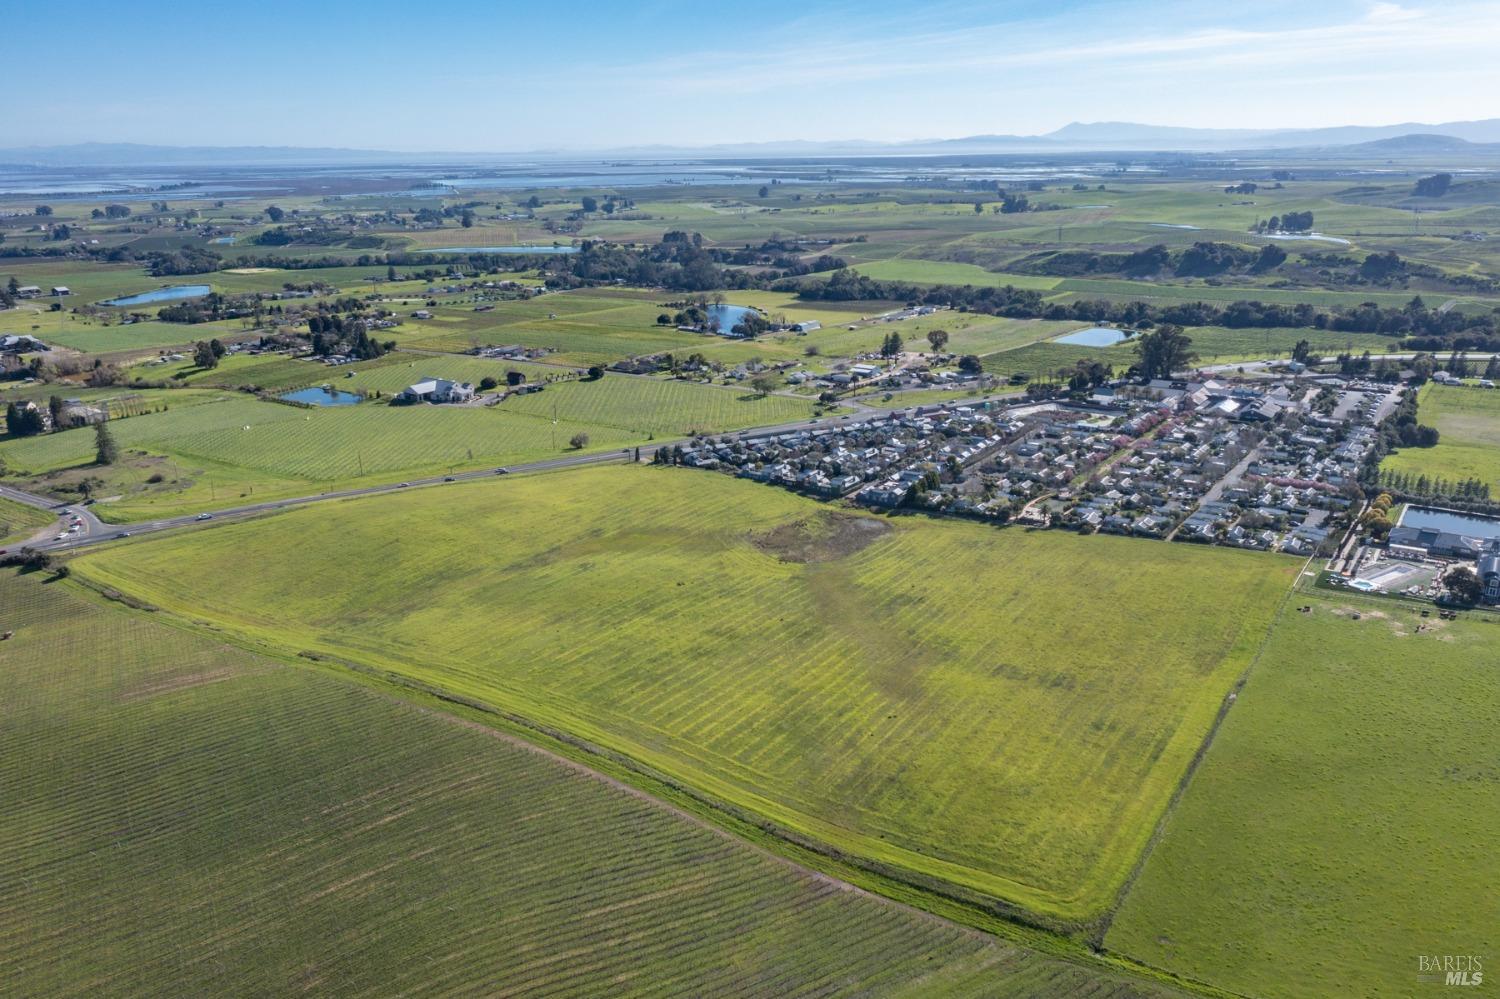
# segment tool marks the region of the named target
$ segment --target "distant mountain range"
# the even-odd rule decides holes
[[[1417,134],[1450,137],[1473,143],[1500,143],[1500,118],[1475,121],[1449,122],[1440,124],[1406,123],[1383,126],[1342,126],[1326,128],[1261,130],[1178,128],[1115,122],[1085,124],[1073,123],[1040,137],[1058,143],[1083,147],[1215,151],[1254,149],[1332,147],[1355,145]]]
[[[888,143],[862,140],[780,141],[699,146],[649,145],[587,151],[465,152],[414,152],[281,146],[172,146],[125,143],[92,143],[0,149],[0,165],[46,168],[95,168],[156,166],[238,166],[471,163],[493,163],[506,160],[555,161],[608,157],[701,159],[839,156],[907,156],[964,153],[1034,153],[1139,152],[1226,153],[1327,150],[1355,156],[1397,156],[1431,154],[1500,155],[1500,118],[1470,121],[1297,129],[1229,129],[1159,126],[1125,122],[1072,123],[1043,135],[978,134],[964,137]]]

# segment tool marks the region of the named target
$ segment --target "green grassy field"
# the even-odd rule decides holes
[[[88,427],[30,438],[0,441],[0,455],[12,480],[44,490],[85,475],[101,479],[99,515],[116,522],[191,512],[249,498],[266,499],[314,493],[333,488],[556,457],[569,452],[574,435],[587,435],[587,449],[624,448],[650,439],[803,420],[813,414],[813,401],[782,396],[757,397],[749,390],[612,374],[598,381],[556,383],[540,393],[509,399],[493,407],[393,407],[375,400],[354,407],[300,408],[257,400],[243,394],[205,389],[139,392],[149,406],[167,405],[168,410],[111,422],[111,430],[128,459],[110,467],[94,467],[95,435]],[[339,370],[281,358],[225,366],[227,383],[278,377],[299,385],[328,380],[338,388],[380,390],[389,395],[424,375],[475,377],[481,370],[502,376],[507,367],[520,367],[536,378],[557,369],[471,358],[400,356],[358,368],[355,379],[338,378]]]
[[[1306,340],[1316,352],[1332,356],[1345,351],[1379,353],[1393,349],[1396,340],[1380,335],[1337,333],[1312,329],[1229,329],[1218,327],[1194,327],[1187,330],[1200,365],[1230,364],[1238,361],[1289,358],[1298,341]],[[982,355],[985,371],[1005,377],[1022,371],[1033,376],[1052,373],[1081,359],[1095,359],[1110,363],[1121,374],[1138,360],[1135,347],[1128,342],[1106,347],[1086,347],[1048,341]],[[1074,322],[1061,332],[1081,328]]]
[[[623,447],[639,438],[610,427],[538,418],[474,407],[393,407],[376,402],[352,407],[306,409],[260,401],[236,393],[220,393],[216,402],[173,406],[168,411],[110,422],[111,430],[126,459],[107,469],[92,465],[96,440],[90,427],[0,443],[10,478],[46,490],[57,476],[91,475],[104,481],[94,494],[104,499],[95,509],[101,517],[118,522],[190,512],[246,499],[304,495],[343,486],[558,456],[568,451],[572,435],[588,433],[591,448]],[[151,483],[155,475],[167,475],[168,482]]]
[[[0,546],[26,540],[42,528],[51,524],[58,518],[50,512],[0,497]]]
[[[1500,875],[1500,675],[1496,669],[1500,624],[1468,616],[1456,623],[1422,618],[1414,606],[1355,597],[1297,594],[1291,603],[1313,608],[1307,615],[1288,608],[1133,890],[1129,893],[1105,942],[1111,949],[1237,993],[1267,996],[1416,995],[1438,988],[1419,984],[1417,955],[1474,954],[1484,958],[1486,980],[1500,943],[1494,886]]]
[[[506,370],[520,370],[534,381],[569,373],[573,370],[557,366],[455,355],[437,355],[396,350],[373,360],[332,367],[312,359],[270,355],[230,355],[223,358],[217,368],[202,371],[190,360],[164,365],[149,363],[133,367],[130,372],[142,380],[178,379],[189,385],[215,385],[228,388],[252,386],[266,392],[280,392],[312,385],[331,384],[342,391],[393,394],[427,375],[469,382],[476,385],[487,375],[504,384]]]
[[[74,571],[286,650],[316,649],[401,672],[611,747],[722,800],[860,857],[989,893],[1062,920],[1093,918],[1113,899],[1231,683],[1254,652],[1293,568],[1290,561],[1245,553],[919,520],[860,520],[867,530],[824,520],[826,507],[782,491],[710,474],[635,467],[611,467],[472,484],[319,508],[86,556]],[[258,551],[299,552],[297,560],[266,558],[257,573],[224,574],[222,567]]]
[[[1057,287],[1061,279],[1056,277],[992,272],[974,264],[949,261],[926,260],[913,257],[888,259],[857,265],[855,269],[873,279],[900,281],[924,284],[974,285],[980,287],[1003,287],[1009,285],[1017,288],[1050,291]]]
[[[1005,386],[986,392],[977,392],[972,389],[962,390],[934,388],[872,394],[859,397],[858,401],[864,405],[888,409],[901,409],[916,406],[928,406],[976,397],[1000,400],[1007,396],[1018,396],[1023,390]]]
[[[1448,387],[1429,382],[1418,391],[1418,420],[1439,429],[1439,442],[1435,447],[1401,449],[1388,455],[1381,464],[1384,469],[1458,482],[1472,477],[1489,484],[1493,495],[1500,495],[1500,391],[1468,387]]]
[[[758,399],[749,387],[723,387],[610,373],[600,380],[558,383],[539,393],[509,397],[496,407],[501,412],[524,414],[541,419],[550,419],[554,416],[574,422],[614,428],[636,435],[678,436],[783,423],[810,418],[814,406],[810,401],[774,395]]]
[[[656,325],[656,317],[666,310],[659,303],[663,293],[607,288],[547,295],[527,300],[496,303],[495,310],[478,314],[467,308],[446,305],[434,309],[430,320],[403,318],[403,325],[394,331],[403,346],[462,353],[478,345],[520,345],[557,351],[556,361],[575,364],[607,363],[625,356],[668,350],[687,351],[707,338]]]
[[[113,604],[6,570],[0,577],[0,626],[16,633],[0,647],[0,785],[8,788],[0,824],[0,975],[13,995],[166,995],[326,993],[640,994],[679,990],[699,995],[1033,995],[1063,992],[1122,997],[1160,994],[1117,973],[1046,957],[899,907],[808,872],[489,729],[307,667],[284,665]]]

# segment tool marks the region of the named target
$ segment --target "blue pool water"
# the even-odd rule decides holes
[[[319,406],[344,406],[358,404],[362,398],[358,395],[321,386],[316,386],[282,394],[279,398],[286,400]]]
[[[1064,344],[1097,347],[1113,346],[1129,338],[1129,334],[1117,329],[1105,327],[1093,327],[1080,330],[1055,338],[1053,342]]]
[[[1400,519],[1399,525],[1419,529],[1428,528],[1473,538],[1500,538],[1500,520],[1480,516],[1433,508],[1417,506],[1407,506]]]
[[[483,246],[428,248],[426,252],[453,253],[474,253],[523,255],[527,254],[556,255],[574,254],[580,251],[577,246],[545,245],[507,245],[505,246]]]
[[[203,284],[166,287],[134,295],[108,300],[101,304],[109,306],[131,306],[205,296],[211,292],[211,286]]]

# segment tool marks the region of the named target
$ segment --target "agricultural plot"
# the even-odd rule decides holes
[[[1202,302],[1224,304],[1245,300],[1287,305],[1306,303],[1326,307],[1351,307],[1372,301],[1385,306],[1399,307],[1407,304],[1415,295],[1409,291],[1379,291],[1367,289],[1348,291],[1313,289],[1274,289],[1258,286],[1231,286],[1183,285],[1121,279],[1064,278],[1055,287],[1056,292],[1072,292],[1072,299],[1093,299]]]
[[[957,883],[1064,921],[1092,919],[1110,905],[1228,689],[1254,653],[1295,566],[1288,559],[1235,551],[990,528],[972,524],[845,515],[783,491],[705,473],[634,467],[610,467],[468,484],[303,510],[79,558],[73,572],[285,650],[311,649],[369,663],[478,699],[617,751],[725,803],[909,877]],[[224,564],[292,550],[298,559],[261,558],[258,573],[223,574]]]
[[[992,272],[974,264],[949,261],[927,260],[914,257],[902,257],[856,265],[854,269],[871,278],[881,280],[903,281],[922,284],[973,285],[979,287],[1003,287],[1008,285],[1016,288],[1049,291],[1057,287],[1061,279],[1056,277]]]
[[[1457,483],[1472,478],[1489,484],[1493,493],[1500,496],[1500,391],[1469,387],[1450,387],[1429,383],[1421,388],[1418,397],[1418,419],[1422,423],[1434,426],[1439,430],[1439,442],[1435,447],[1402,449],[1387,455],[1382,464],[1383,468]]]
[[[574,434],[588,434],[591,448],[623,447],[641,438],[611,427],[545,419],[479,407],[392,407],[374,402],[352,407],[305,409],[226,394],[211,404],[180,407],[110,423],[127,460],[110,467],[94,467],[94,431],[84,428],[0,443],[0,453],[12,476],[44,490],[51,487],[53,474],[68,471],[100,478],[98,515],[116,521],[189,512],[236,499],[268,499],[366,482],[553,457],[565,453]],[[161,468],[149,456],[167,459],[169,467]],[[149,457],[135,459],[138,450]]]
[[[778,395],[757,397],[751,389],[724,387],[611,373],[598,381],[565,382],[548,387],[544,392],[509,397],[499,404],[498,410],[551,420],[553,416],[576,423],[616,428],[634,435],[682,436],[783,423],[809,418],[814,408],[809,401]]]
[[[393,394],[428,375],[476,384],[488,375],[504,383],[506,370],[519,370],[534,382],[569,371],[555,366],[454,355],[434,355],[395,351],[372,360],[331,367],[314,359],[279,356],[232,355],[222,359],[217,368],[204,371],[188,360],[171,367],[148,365],[132,369],[137,376],[149,380],[180,377],[188,385],[216,385],[227,388],[251,386],[263,391],[277,393],[312,385],[331,384],[342,391]]]
[[[1239,361],[1290,358],[1297,343],[1305,339],[1316,353],[1329,356],[1345,351],[1360,353],[1367,350],[1375,354],[1393,350],[1397,341],[1380,335],[1340,333],[1311,329],[1229,329],[1218,327],[1194,327],[1187,330],[1200,365],[1232,364]],[[1018,348],[982,355],[985,371],[1007,377],[1015,373],[1025,373],[1034,377],[1053,373],[1084,359],[1100,360],[1112,364],[1117,372],[1123,372],[1138,359],[1134,346],[1126,342],[1107,347],[1088,347],[1052,342],[1041,342]],[[1080,324],[1072,323],[1066,329],[1078,329]]]
[[[900,409],[930,406],[974,398],[976,395],[988,399],[999,399],[1020,394],[1023,389],[977,392],[972,389],[920,389],[914,390],[868,394],[857,400],[865,405],[883,409]]]
[[[231,329],[225,324],[194,326],[153,321],[105,326],[100,322],[73,322],[44,325],[33,333],[50,346],[61,346],[82,352],[99,354],[145,352],[170,347],[187,345],[196,340],[223,336],[243,331],[237,327]]]
[[[167,281],[152,276],[139,265],[117,265],[60,259],[30,259],[18,258],[0,260],[0,282],[14,276],[21,285],[36,285],[46,291],[55,286],[68,286],[73,295],[65,301],[68,307],[148,290],[158,287]],[[44,309],[48,303],[44,301],[40,304]]]
[[[474,347],[515,344],[557,351],[557,361],[576,364],[606,363],[629,355],[684,349],[701,338],[655,324],[662,309],[651,304],[585,296],[555,295],[527,302],[499,303],[494,312],[476,313],[447,309],[436,311],[432,320],[404,320],[396,335],[404,346],[454,352],[466,352]]]
[[[0,497],[0,546],[26,540],[43,528],[53,523],[57,518],[53,513]]]
[[[1494,766],[1500,747],[1500,673],[1495,668],[1500,627],[1476,616],[1452,622],[1420,617],[1416,606],[1353,596],[1298,593],[1292,602],[1310,613],[1288,607],[1138,880],[1127,896],[1105,941],[1110,949],[1238,994],[1271,996],[1410,995],[1421,992],[1417,955],[1473,954],[1488,960],[1500,947],[1493,887],[1500,877],[1500,784]]]
[[[349,995],[425,992],[590,995],[678,990],[698,995],[1026,995],[1072,993],[1126,997],[1162,993],[1113,971],[1046,957],[919,914],[814,875],[502,734],[305,666],[287,665],[8,569],[0,578],[0,627],[16,633],[0,647],[0,785],[8,788],[0,829],[0,976],[15,995],[273,994],[309,990]]]

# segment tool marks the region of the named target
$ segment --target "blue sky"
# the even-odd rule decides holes
[[[1038,134],[1076,120],[1228,127],[1289,127],[1500,117],[1500,0],[1401,3],[1366,0],[1259,0],[1255,4],[1062,0],[991,3],[872,0],[856,3],[647,0],[636,3],[386,2],[136,3],[14,0],[8,7],[6,59],[6,121],[0,147],[105,140],[190,145],[312,145],[411,150],[513,151],[804,139],[900,140],[988,133]]]

